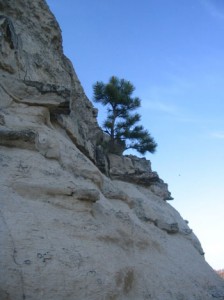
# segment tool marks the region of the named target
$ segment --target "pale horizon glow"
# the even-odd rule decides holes
[[[68,0],[64,1],[46,0],[61,26],[65,54],[72,62],[87,96],[92,100],[92,86],[97,81],[107,82],[112,75],[131,81],[136,88],[135,93],[142,101],[142,106],[139,112],[142,116],[141,123],[152,135],[158,144],[158,151],[154,154],[147,154],[146,158],[152,162],[152,167],[167,184],[175,200],[169,202],[187,221],[199,239],[205,252],[205,259],[215,269],[224,269],[224,183],[224,117],[224,42],[223,38],[224,22],[224,0],[218,0],[150,0],[133,1],[107,0]],[[105,117],[104,110],[99,105],[99,124]]]

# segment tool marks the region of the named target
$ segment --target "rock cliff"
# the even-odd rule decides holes
[[[86,96],[70,62],[63,54],[61,33],[58,24],[44,0],[29,1],[15,0],[0,0],[0,200],[0,300],[41,299],[111,300],[120,299],[187,300],[224,299],[224,283],[205,261],[200,243],[192,231],[176,210],[165,201],[172,198],[166,184],[151,169],[150,162],[133,156],[120,157],[111,154],[106,157],[100,145],[104,137],[96,121],[97,111]]]

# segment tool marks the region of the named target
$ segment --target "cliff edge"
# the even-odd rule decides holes
[[[149,161],[132,156],[105,155],[100,146],[104,138],[103,133],[96,122],[97,111],[86,97],[71,63],[63,54],[61,33],[58,24],[44,0],[28,1],[25,6],[22,0],[0,0],[0,205],[0,300],[40,299],[113,300],[118,299],[189,300],[224,299],[224,282],[204,260],[203,251],[199,241],[186,222],[172,206],[166,202],[172,198],[167,186],[151,168]]]

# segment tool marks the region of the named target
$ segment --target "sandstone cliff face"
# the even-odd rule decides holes
[[[63,54],[59,26],[43,0],[27,1],[25,6],[22,0],[0,0],[0,165],[1,169],[0,186],[0,300],[31,299],[35,300],[44,299],[49,300],[74,299],[78,300],[121,299],[185,300],[224,299],[224,283],[207,264],[204,259],[200,243],[181,216],[165,201],[171,198],[166,186],[156,173],[152,172],[149,162],[133,157],[117,157],[112,155],[107,159],[101,154],[101,161],[106,177],[99,169],[99,160],[96,161],[97,146],[103,137],[96,121],[97,112],[86,97],[70,62]]]
[[[62,127],[66,127],[67,131],[72,139],[76,142],[77,146],[86,151],[86,155],[94,160],[94,152],[93,147],[100,132],[96,119],[97,112],[86,97],[72,66],[70,62],[63,54],[61,33],[57,22],[54,17],[49,11],[44,1],[28,1],[25,8],[22,0],[15,1],[0,1],[0,8],[1,14],[0,18],[1,34],[0,38],[1,42],[0,63],[1,72],[0,83],[1,106],[6,107],[12,103],[41,106],[49,110],[52,118],[58,119]],[[59,115],[59,111],[65,113]],[[49,118],[45,116],[47,122]]]

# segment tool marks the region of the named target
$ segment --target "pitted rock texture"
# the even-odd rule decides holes
[[[43,0],[30,1],[12,0],[0,0],[0,171],[0,300],[42,299],[67,300],[121,300],[125,299],[140,300],[189,300],[224,299],[224,282],[204,260],[203,250],[198,239],[176,210],[164,200],[168,194],[167,188],[155,173],[156,181],[149,184],[143,184],[141,176],[145,177],[152,172],[149,162],[132,157],[122,158],[127,164],[118,166],[111,164],[111,175],[105,176],[96,165],[96,146],[103,135],[96,121],[97,112],[87,98],[68,59],[63,55],[60,29],[54,17]],[[127,172],[128,181],[121,177]],[[110,169],[108,160],[105,169]]]

